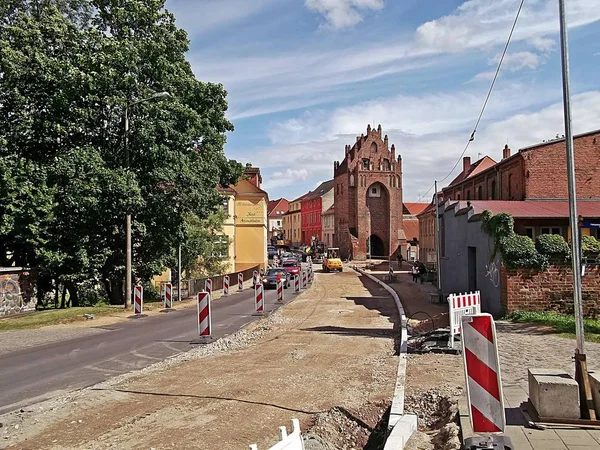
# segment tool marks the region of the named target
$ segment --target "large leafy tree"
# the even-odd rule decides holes
[[[0,252],[28,265],[37,266],[67,287],[76,301],[78,284],[93,278],[103,283],[112,303],[122,302],[124,269],[124,214],[131,213],[134,219],[134,268],[138,277],[145,280],[173,263],[177,244],[190,239],[195,242],[190,248],[204,248],[198,240],[212,238],[188,225],[213,221],[221,199],[215,186],[232,184],[241,176],[242,166],[224,156],[225,133],[234,129],[226,117],[226,93],[221,85],[198,81],[185,57],[189,44],[185,31],[176,28],[174,16],[164,9],[163,0],[9,0],[0,7],[0,155],[0,191],[9,201],[8,213],[0,222]],[[123,118],[127,107],[130,121],[128,145],[130,164],[126,164]],[[137,102],[165,90],[172,97],[158,101]]]

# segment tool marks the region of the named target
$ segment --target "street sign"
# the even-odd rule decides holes
[[[583,224],[583,228],[591,228],[600,229],[600,222],[594,222],[584,221]]]

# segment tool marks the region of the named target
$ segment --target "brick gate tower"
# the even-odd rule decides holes
[[[345,157],[342,162],[334,161],[335,244],[340,247],[341,257],[359,260],[366,259],[370,247],[372,257],[387,257],[391,254],[395,255],[400,245],[406,241],[402,228],[402,160],[400,155],[396,158],[394,145],[388,146],[388,135],[383,136],[381,125],[374,129],[368,124],[366,135],[358,136],[354,146],[345,145]]]

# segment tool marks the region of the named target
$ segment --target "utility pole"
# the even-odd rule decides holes
[[[441,293],[441,268],[440,245],[440,239],[439,216],[439,203],[437,193],[437,180],[434,183],[434,191],[435,213],[435,220],[434,225],[435,239],[436,257],[437,281],[438,295],[442,294]]]
[[[573,295],[576,335],[575,365],[575,378],[579,385],[581,409],[584,417],[595,420],[595,413],[592,402],[591,388],[589,382],[586,359],[582,299],[581,274],[581,255],[579,237],[579,224],[577,212],[577,200],[575,176],[575,160],[571,118],[570,95],[568,40],[565,6],[565,0],[559,0],[559,12],[561,51],[564,118],[568,188],[570,223],[570,234],[572,249]]]
[[[178,251],[178,301],[181,302],[182,300],[181,288],[182,266],[182,255],[181,257],[182,248],[181,241],[179,242]],[[189,292],[188,295],[189,297]]]

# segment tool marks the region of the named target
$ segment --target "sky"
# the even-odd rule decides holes
[[[334,160],[343,160],[345,144],[353,144],[368,125],[381,126],[403,159],[404,201],[431,201],[433,180],[442,180],[440,186],[446,186],[462,168],[462,162],[450,173],[465,148],[480,112],[521,0],[167,0],[166,7],[176,15],[177,25],[187,31],[191,43],[188,58],[198,80],[222,83],[228,92],[228,116],[236,130],[227,134],[226,156],[261,167],[264,188],[272,199],[283,197],[294,199],[332,177]],[[473,142],[465,154],[474,161],[485,154],[500,161],[505,143],[514,151],[564,134],[558,11],[558,0],[525,0],[507,55]],[[575,134],[600,129],[600,11],[597,0],[571,0],[567,2],[573,123]]]

